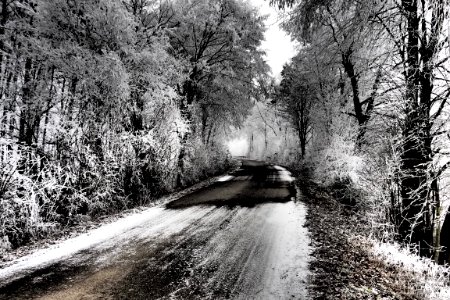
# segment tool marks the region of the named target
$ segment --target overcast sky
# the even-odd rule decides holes
[[[251,3],[260,10],[263,15],[269,15],[269,17],[266,21],[267,30],[265,34],[265,40],[262,44],[262,49],[266,51],[267,55],[267,61],[272,69],[272,73],[275,77],[279,78],[283,65],[293,57],[295,53],[295,46],[288,35],[280,28],[277,15],[277,10],[269,5],[269,0],[250,0]]]

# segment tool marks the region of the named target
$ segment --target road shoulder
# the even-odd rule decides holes
[[[152,207],[159,206],[163,206],[170,202],[192,193],[215,183],[222,175],[212,177],[202,181],[189,187],[169,194],[153,200],[149,203],[145,205],[129,209],[110,215],[103,216],[97,219],[91,219],[81,220],[79,224],[62,229],[54,234],[42,239],[38,239],[30,243],[4,253],[0,253],[0,269],[7,267],[14,261],[18,259],[31,254],[41,249],[61,243],[69,239],[77,237],[83,234],[107,224],[110,224],[131,215],[140,213]]]
[[[358,215],[333,199],[328,191],[308,179],[303,178],[296,181],[301,193],[301,200],[308,206],[307,224],[311,237],[313,250],[310,268],[312,275],[309,287],[309,299],[424,299],[418,296],[419,283],[415,281],[413,274],[406,271],[397,266],[391,265],[369,254],[372,246],[363,239],[358,238],[363,229],[362,220]]]

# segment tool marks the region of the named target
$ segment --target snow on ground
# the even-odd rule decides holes
[[[224,182],[232,180],[235,177],[230,175],[226,175],[217,179],[217,182]]]
[[[37,269],[46,267],[62,261],[68,262],[69,258],[71,262],[76,263],[88,259],[87,255],[79,252],[85,250],[95,250],[94,253],[97,263],[107,263],[114,260],[129,244],[139,240],[151,240],[157,238],[161,239],[178,233],[192,225],[207,220],[214,223],[214,219],[228,214],[228,210],[219,208],[200,206],[187,208],[182,210],[169,210],[161,207],[153,207],[139,213],[128,216],[79,236],[67,240],[18,259],[14,260],[6,267],[0,270],[0,283],[5,284],[21,277]],[[108,250],[101,255],[95,255],[103,250]]]
[[[207,244],[205,253],[210,253],[202,263],[204,266],[217,265],[218,269],[211,274],[209,290],[215,290],[228,280],[234,274],[238,275],[236,284],[233,288],[233,298],[240,299],[300,299],[307,299],[307,284],[309,274],[308,265],[311,251],[309,233],[305,226],[306,214],[306,208],[301,202],[290,202],[284,203],[268,203],[252,208],[239,208],[225,229],[217,232]]]
[[[13,261],[7,267],[0,269],[0,281],[4,281],[15,274],[18,274],[28,270],[49,265],[54,262],[59,261],[78,252],[92,247],[127,231],[149,219],[153,218],[162,213],[163,207],[152,207],[140,213],[125,217],[113,223],[102,226],[89,232],[43,249]]]
[[[232,292],[242,298],[256,296],[266,299],[290,298],[294,294],[302,299],[306,297],[306,285],[308,278],[308,264],[310,252],[310,242],[305,223],[306,209],[302,203],[293,201],[285,203],[267,203],[253,208],[237,207],[232,209],[212,206],[197,206],[174,210],[157,207],[150,208],[140,213],[128,216],[79,236],[13,261],[10,266],[0,270],[0,281],[5,283],[29,273],[38,268],[42,268],[63,260],[66,265],[88,259],[90,255],[95,258],[96,264],[107,265],[117,261],[122,252],[136,248],[133,245],[149,242],[165,241],[168,237],[182,233],[183,237],[195,236],[200,239],[203,234],[206,238],[213,231],[212,237],[199,255],[204,257],[204,264],[218,267],[208,282],[212,286],[205,286],[205,290],[222,289],[220,285],[227,281],[230,276],[238,276],[237,284]],[[213,229],[222,223],[219,230]],[[94,250],[87,252],[82,250]]]
[[[226,246],[228,254],[233,253],[242,258],[243,251],[249,255],[243,272],[259,274],[264,288],[263,295],[285,295],[286,281],[292,282],[292,288],[288,291],[294,294],[302,293],[306,281],[309,237],[304,227],[306,208],[299,203],[290,202],[288,203],[270,203],[250,209],[246,208],[237,208],[233,210],[204,206],[195,206],[180,210],[165,209],[162,205],[149,208],[137,213],[132,214],[88,232],[53,245],[12,261],[0,270],[0,283],[5,284],[32,272],[37,269],[46,267],[62,261],[70,261],[74,263],[88,259],[90,251],[86,252],[83,250],[96,250],[91,254],[104,253],[94,259],[99,263],[107,263],[111,261],[131,243],[141,240],[151,241],[156,238],[160,240],[188,229],[193,230],[198,226],[207,229],[222,219],[232,216],[234,211],[238,211],[242,218],[231,218],[231,224],[236,224],[219,234],[210,242],[211,247],[208,252],[221,261],[228,256],[217,257],[221,244],[226,245],[224,237],[228,237],[233,241],[238,240],[242,242],[234,245],[238,248],[233,250]],[[280,176],[287,181],[293,181],[289,171],[281,167],[275,166]],[[228,175],[215,179],[215,181],[227,181],[235,178]],[[242,284],[251,286],[244,277]],[[264,264],[258,259],[262,257],[265,261]],[[263,249],[264,255],[257,254]],[[247,253],[245,249],[249,249],[252,253]],[[229,265],[234,265],[232,260]]]
[[[112,223],[102,225],[101,227],[67,240],[59,241],[55,244],[46,248],[38,250],[33,250],[32,253],[6,263],[0,268],[0,285],[6,283],[6,279],[11,280],[22,275],[31,270],[46,266],[70,256],[78,252],[91,248],[92,246],[101,244],[108,240],[112,240],[112,237],[118,236],[128,231],[133,228],[137,227],[149,220],[163,216],[163,205],[170,201],[177,199],[196,190],[203,188],[213,183],[223,176],[217,176],[198,183],[187,189],[163,197],[155,201],[155,207],[147,208],[140,212],[123,217]]]
[[[381,243],[377,241],[372,241],[373,246],[372,253],[387,262],[394,265],[399,265],[408,270],[414,272],[418,275],[417,279],[423,283],[424,294],[429,296],[427,299],[433,300],[450,299],[450,288],[446,283],[448,280],[448,275],[450,271],[449,267],[442,266],[438,265],[429,259],[423,258],[417,255],[412,254],[409,249],[403,248],[397,244],[389,243]]]
[[[277,165],[276,165],[273,167],[277,170],[282,171],[287,171],[285,168]]]
[[[280,172],[278,172],[279,176],[279,180],[282,181],[291,182],[295,180],[295,179],[296,178],[292,177],[292,173],[288,171],[288,170],[283,167],[275,165],[274,168]]]

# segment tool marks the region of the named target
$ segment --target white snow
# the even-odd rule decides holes
[[[153,218],[162,213],[163,207],[152,207],[140,213],[131,215],[118,220],[116,222],[108,224],[76,237],[72,238],[38,251],[26,256],[13,261],[10,265],[4,268],[0,269],[0,282],[10,278],[15,275],[20,276],[23,272],[49,265],[54,262],[59,261],[78,252],[92,247],[127,231],[149,219]]]
[[[220,262],[217,272],[211,275],[211,282],[220,285],[232,271],[235,264],[241,268],[235,289],[233,293],[237,294],[236,299],[285,299],[292,298],[294,294],[297,299],[306,299],[306,283],[310,274],[308,270],[309,257],[311,252],[309,235],[305,225],[306,207],[301,203],[287,202],[289,203],[268,203],[255,208],[240,208],[225,230],[218,232],[210,241],[207,246],[209,255],[203,263],[205,265],[214,265],[214,262]]]
[[[285,168],[277,165],[276,165],[273,167],[277,170],[282,171],[287,171]]]
[[[130,244],[138,240],[152,240],[156,238],[162,238],[179,233],[193,224],[199,224],[203,222],[210,222],[215,223],[214,219],[229,215],[229,210],[219,208],[200,206],[192,207],[181,210],[168,210],[161,206],[150,208],[144,211],[121,218],[113,223],[107,224],[76,237],[69,239],[13,261],[6,267],[0,270],[0,283],[5,284],[26,275],[39,268],[43,268],[64,260],[68,263],[70,257],[70,263],[76,264],[81,260],[88,260],[88,254],[83,253],[77,257],[77,253],[84,250],[94,250],[92,255],[95,259],[96,263],[106,263],[114,260],[114,258]],[[101,255],[97,254],[103,250],[109,250]]]
[[[307,266],[310,250],[307,229],[303,227],[305,222],[306,208],[300,203],[289,202],[287,203],[268,203],[252,208],[238,208],[232,209],[210,206],[197,206],[176,210],[166,209],[162,206],[153,207],[138,213],[127,216],[78,236],[12,261],[8,266],[0,270],[0,283],[5,284],[28,274],[39,268],[43,268],[62,261],[69,265],[94,261],[94,265],[114,263],[123,251],[133,251],[133,246],[138,241],[146,242],[161,241],[167,237],[181,235],[183,236],[200,235],[228,219],[230,223],[222,230],[217,231],[206,247],[206,261],[217,260],[223,268],[214,277],[229,276],[227,265],[230,269],[239,260],[243,260],[243,269],[240,277],[241,287],[249,287],[248,293],[268,298],[283,298],[292,295],[304,295],[306,289],[305,284],[308,274]],[[278,171],[284,176],[292,178],[286,169],[279,167]],[[231,180],[233,176],[228,175],[218,179]],[[242,289],[241,293],[248,294]]]
[[[226,175],[224,176],[223,176],[217,179],[217,182],[224,182],[232,180],[235,177],[230,175]]]
[[[374,255],[393,265],[398,265],[407,270],[415,272],[418,276],[417,279],[421,281],[423,285],[423,291],[429,300],[450,299],[450,287],[446,285],[448,278],[445,274],[448,274],[450,270],[448,267],[438,265],[430,259],[420,257],[420,256],[412,254],[409,249],[400,247],[400,245],[392,243],[382,243],[377,241],[373,241],[373,246],[372,251]]]
[[[290,182],[294,181],[294,178],[290,175],[292,175],[291,172],[288,171],[283,167],[275,165],[274,168],[280,172],[278,172],[279,176],[279,180],[281,181]]]

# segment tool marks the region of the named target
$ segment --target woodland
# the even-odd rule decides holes
[[[256,9],[241,1],[178,0],[174,1],[130,0],[1,0],[0,22],[0,248],[4,250],[17,247],[83,221],[147,203],[159,195],[181,188],[226,170],[231,164],[230,156],[221,140],[230,126],[240,126],[253,103],[264,92],[261,83],[268,80],[267,66],[259,49],[264,30],[263,18]]]
[[[298,135],[298,150],[303,166],[308,169],[315,180],[340,191],[337,196],[347,205],[357,207],[364,212],[366,222],[370,224],[372,235],[383,241],[396,241],[408,246],[419,255],[443,264],[449,262],[450,228],[448,171],[450,142],[449,128],[450,64],[450,25],[449,20],[450,2],[445,0],[371,0],[365,1],[319,0],[272,0],[272,4],[286,10],[284,27],[302,46],[291,62],[284,67],[281,83],[275,88],[272,102],[288,119]]]
[[[232,128],[241,130],[249,140],[249,157],[271,160],[308,174],[316,182],[339,189],[342,202],[363,212],[374,236],[383,241],[398,241],[416,250],[418,254],[444,264],[450,261],[449,167],[450,163],[449,107],[450,85],[450,1],[443,0],[270,0],[271,4],[280,9],[285,30],[299,43],[298,52],[284,67],[280,82],[272,78],[260,46],[264,38],[264,17],[247,1],[231,0],[1,0],[0,37],[0,251],[19,246],[85,220],[148,203],[156,197],[225,171],[233,164],[224,142]]]

